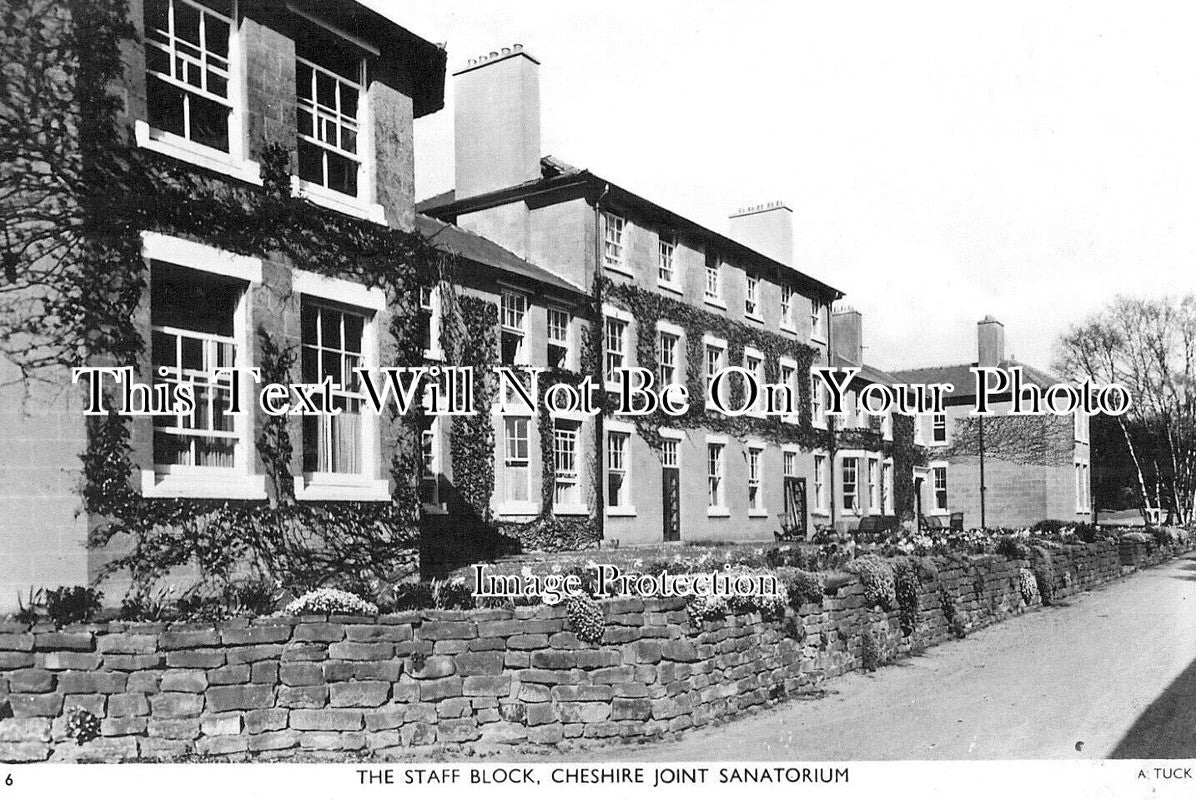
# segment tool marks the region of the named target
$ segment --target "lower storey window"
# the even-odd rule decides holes
[[[749,448],[748,453],[748,507],[750,511],[763,511],[763,498],[761,484],[761,466],[762,450],[758,448]]]
[[[613,508],[617,508],[629,506],[628,497],[629,488],[628,483],[628,471],[627,454],[629,434],[620,432],[609,432],[607,442],[607,506]]]
[[[439,488],[440,476],[440,455],[439,428],[436,418],[432,416],[424,416],[423,421],[423,429],[421,433],[421,449],[423,470],[421,474],[420,495],[422,503],[426,506],[440,506]]]
[[[554,504],[558,506],[575,506],[580,504],[577,459],[578,433],[578,423],[559,421],[555,424],[553,445],[555,477],[554,496]]]
[[[192,385],[196,408],[189,414],[154,417],[154,461],[158,471],[169,471],[174,467],[234,468],[240,443],[234,417],[224,413],[230,402],[232,389],[229,376],[217,377],[212,373],[218,368],[235,366],[238,347],[234,334],[235,313],[244,287],[237,282],[174,266],[155,263],[152,270],[151,293],[152,364],[155,383]]]
[[[516,502],[525,502],[529,500],[529,417],[509,417],[504,420],[504,446],[505,496],[507,501]]]
[[[827,499],[827,456],[823,455],[814,455],[814,496],[816,508],[823,511],[829,510],[829,505]]]
[[[725,445],[718,443],[709,443],[707,447],[708,477],[708,507],[712,509],[720,509],[725,507]]]
[[[859,472],[859,459],[854,457],[845,457],[842,461],[842,507],[844,511],[859,511],[859,488],[858,484]]]
[[[333,383],[332,408],[322,410],[328,413],[303,417],[303,468],[305,473],[329,473],[359,475],[363,473],[363,394],[355,371],[363,366],[363,339],[366,317],[340,307],[305,300],[301,307],[300,322],[302,346],[301,361],[303,382],[320,383],[327,379]]]
[[[945,511],[948,507],[947,466],[933,467],[932,473],[934,497],[934,508],[938,511]]]

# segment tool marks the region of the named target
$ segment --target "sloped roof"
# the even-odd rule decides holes
[[[444,251],[475,262],[575,294],[586,294],[585,290],[547,270],[529,262],[488,239],[449,223],[421,214],[416,214],[415,221],[418,232],[430,240],[435,247]]]
[[[869,364],[856,365],[838,355],[833,355],[831,362],[832,366],[839,369],[848,368],[856,368],[860,370],[855,380],[870,383],[889,385],[901,382],[896,376]]]
[[[892,374],[898,382],[907,383],[932,384],[933,383],[950,384],[955,388],[945,396],[949,398],[964,400],[975,397],[975,377],[970,369],[978,364],[973,362],[966,364],[947,365],[895,370]],[[1005,360],[998,366],[1003,369],[1020,366],[1025,381],[1041,388],[1046,388],[1060,381],[1047,373],[1034,367],[1011,360]]]
[[[783,262],[778,261],[738,241],[682,216],[587,170],[580,169],[552,156],[541,158],[541,178],[458,201],[453,189],[416,203],[416,211],[440,218],[455,218],[458,214],[508,203],[530,192],[581,184],[599,190],[608,189],[610,198],[621,205],[638,208],[661,219],[667,227],[683,230],[713,243],[723,252],[754,264],[782,271],[822,297],[833,300],[843,297],[843,292]]]

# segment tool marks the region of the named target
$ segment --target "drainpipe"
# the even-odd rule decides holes
[[[603,305],[602,278],[602,202],[609,192],[609,184],[606,184],[594,204],[594,254],[595,262],[593,296],[594,294],[596,329],[592,331],[597,352],[593,377],[600,389],[605,405],[605,384],[603,372],[604,320],[602,311]],[[594,417],[597,489],[595,497],[596,501],[598,535],[600,541],[605,541],[605,500],[606,470],[604,446],[604,429],[605,409]]]
[[[980,526],[982,530],[986,529],[986,493],[987,489],[985,481],[985,454],[984,431],[984,416],[979,416],[979,466],[980,488]]]
[[[836,470],[835,454],[836,450],[836,424],[838,417],[831,415],[825,415],[829,439],[828,450],[828,485],[831,528],[835,527],[837,519],[836,484],[835,480]],[[826,311],[827,367],[833,366],[833,299],[826,304]]]

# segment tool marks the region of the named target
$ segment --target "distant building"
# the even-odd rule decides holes
[[[1051,518],[1069,522],[1092,521],[1089,419],[1081,413],[1068,416],[1039,415],[1011,416],[1012,396],[1007,392],[992,406],[993,416],[982,417],[972,413],[976,402],[976,381],[972,366],[1021,367],[1025,382],[1044,389],[1060,381],[1038,369],[1006,357],[1004,326],[990,316],[978,322],[978,359],[974,363],[895,370],[892,376],[904,383],[947,383],[955,387],[946,400],[946,413],[919,416],[915,430],[918,443],[928,448],[928,465],[915,473],[918,508],[924,516],[943,516],[962,511],[965,527],[1020,527]]]

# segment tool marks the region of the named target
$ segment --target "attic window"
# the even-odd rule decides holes
[[[296,75],[299,165],[299,179],[356,198],[359,193],[359,175],[362,165],[359,136],[360,132],[359,114],[365,81],[365,59],[355,47],[331,35],[305,29],[296,39]]]

